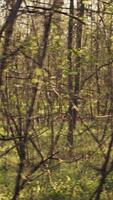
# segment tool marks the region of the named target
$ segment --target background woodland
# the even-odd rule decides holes
[[[1,0],[0,3],[0,100],[0,200],[109,200],[113,200],[113,4],[112,0],[26,0]]]

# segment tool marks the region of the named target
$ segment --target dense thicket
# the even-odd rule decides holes
[[[111,0],[49,0],[2,0],[0,7],[0,18],[1,22],[0,27],[0,145],[0,199],[9,200],[88,200],[113,200],[113,94],[113,4]]]

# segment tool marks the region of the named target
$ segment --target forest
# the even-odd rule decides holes
[[[0,0],[0,200],[113,200],[113,1],[111,0]]]

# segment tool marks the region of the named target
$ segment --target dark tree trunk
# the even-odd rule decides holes
[[[80,84],[80,63],[81,59],[79,55],[79,53],[75,60],[76,64],[76,66],[75,64],[76,69],[73,68],[74,62],[73,64],[72,58],[73,40],[73,20],[70,16],[69,20],[68,33],[68,56],[69,72],[68,81],[69,99],[69,107],[68,112],[69,122],[67,138],[68,144],[70,148],[71,149],[72,149],[74,144],[74,131],[76,127],[78,108],[77,110],[78,104],[79,86]],[[82,32],[82,28],[83,24],[79,21],[77,21],[76,38],[76,49],[78,52],[81,48]],[[78,1],[78,7],[77,5],[78,11],[78,15],[76,16],[81,19],[84,15],[84,4],[81,2],[83,1]],[[73,15],[74,13],[74,1],[70,1],[70,15]],[[73,71],[75,72],[76,70],[76,75],[73,75]]]

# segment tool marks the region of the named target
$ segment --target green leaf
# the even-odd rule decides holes
[[[35,74],[38,76],[42,76],[43,74],[43,69],[39,68],[36,68],[35,70]]]
[[[37,84],[38,83],[38,79],[37,78],[33,78],[31,82],[33,83],[31,84]]]

